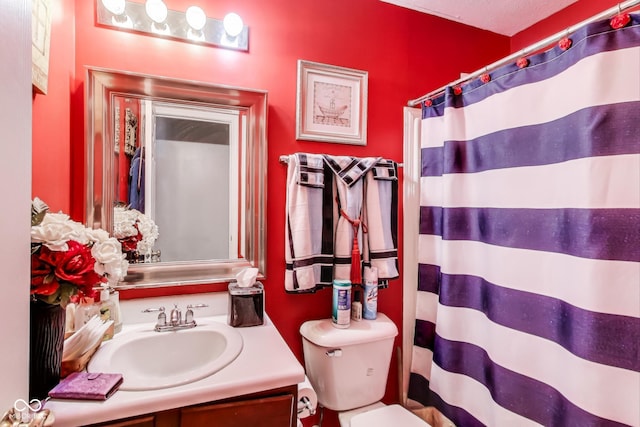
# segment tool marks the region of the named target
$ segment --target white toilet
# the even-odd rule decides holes
[[[399,405],[384,405],[380,400],[385,392],[394,339],[398,332],[396,325],[384,314],[378,313],[377,320],[352,321],[349,328],[341,329],[334,327],[330,319],[308,321],[302,324],[300,331],[303,338],[303,348],[306,372],[310,382],[317,394],[319,405],[338,412],[341,427],[386,427],[393,425],[408,427],[426,427],[430,425]]]

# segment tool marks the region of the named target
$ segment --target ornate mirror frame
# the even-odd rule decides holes
[[[87,226],[113,231],[113,223],[115,160],[113,155],[114,131],[112,101],[115,96],[124,96],[175,102],[194,105],[204,104],[237,110],[246,121],[246,150],[243,154],[241,181],[244,188],[240,193],[246,210],[239,212],[244,218],[245,229],[240,231],[245,253],[238,259],[167,262],[129,265],[128,276],[118,285],[119,289],[216,283],[232,281],[238,272],[247,267],[257,267],[262,280],[266,273],[266,202],[267,146],[266,128],[267,118],[267,92],[263,91],[185,80],[98,68],[87,68],[86,83],[86,113],[85,218]]]

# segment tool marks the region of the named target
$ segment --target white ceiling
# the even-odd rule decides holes
[[[573,3],[579,0],[381,0],[386,2],[440,17],[507,36],[512,36]]]

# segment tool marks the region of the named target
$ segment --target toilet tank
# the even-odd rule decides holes
[[[394,337],[398,334],[397,326],[385,315],[379,312],[376,320],[364,320],[357,322],[352,321],[348,329],[340,329],[333,326],[331,319],[314,320],[303,323],[300,330],[303,340],[303,348],[306,373],[317,394],[319,403],[326,408],[337,411],[349,410],[377,402],[384,396],[393,346]]]

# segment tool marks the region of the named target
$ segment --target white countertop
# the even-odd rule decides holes
[[[208,377],[192,383],[164,389],[144,391],[130,391],[120,390],[104,402],[53,399],[47,402],[45,407],[53,411],[55,418],[55,427],[74,427],[150,413],[228,398],[272,389],[304,382],[304,369],[293,354],[280,334],[265,313],[265,324],[260,326],[236,328],[243,338],[243,349],[237,358],[228,366]],[[202,321],[215,321],[226,323],[226,314],[217,316],[203,317]],[[132,327],[140,324],[124,325],[123,332]]]

